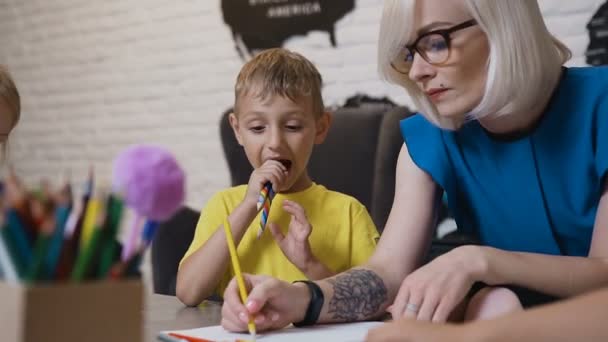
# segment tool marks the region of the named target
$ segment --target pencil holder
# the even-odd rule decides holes
[[[143,290],[139,266],[159,224],[170,217],[181,206],[185,192],[185,175],[173,156],[161,147],[137,145],[120,154],[115,164],[114,188],[100,187],[95,189],[93,168],[91,168],[81,196],[76,196],[71,185],[68,181],[56,192],[46,180],[38,189],[28,190],[12,169],[4,181],[0,180],[0,201],[5,208],[0,210],[0,342],[143,342]],[[127,242],[120,240],[123,213],[128,209],[138,218],[129,227]]]
[[[143,317],[142,313],[144,292],[141,279],[125,280],[76,283],[54,283],[33,285],[0,283],[0,330],[2,334],[1,340],[7,342],[108,342],[143,342]]]

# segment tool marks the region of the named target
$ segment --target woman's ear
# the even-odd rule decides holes
[[[315,144],[319,144],[323,143],[328,133],[331,126],[332,120],[332,114],[329,112],[323,112],[320,118],[316,122],[316,129]]]
[[[234,112],[229,114],[229,122],[233,130],[235,136],[239,144],[239,145],[243,146],[242,139],[239,128],[239,122],[237,117],[235,113]]]

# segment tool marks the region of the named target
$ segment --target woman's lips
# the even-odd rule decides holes
[[[435,89],[431,89],[426,92],[427,96],[429,96],[430,99],[434,101],[438,100],[448,89],[444,88],[439,88]]]

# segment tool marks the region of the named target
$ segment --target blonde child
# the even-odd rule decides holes
[[[196,305],[214,293],[221,295],[234,274],[229,267],[229,256],[222,224],[227,215],[237,246],[243,272],[270,275],[286,281],[305,279],[321,279],[365,262],[375,249],[378,233],[365,207],[353,197],[332,191],[312,181],[307,172],[307,165],[314,146],[324,141],[331,123],[331,116],[324,109],[321,93],[322,78],[314,65],[301,55],[282,49],[271,49],[261,53],[244,65],[238,76],[235,88],[235,109],[229,119],[239,144],[243,146],[249,161],[254,169],[248,184],[226,189],[213,196],[201,213],[193,241],[181,262],[177,277],[176,293],[179,299],[187,305]],[[260,217],[256,205],[261,190],[268,181],[276,193],[268,217],[269,226],[259,239],[256,238]]]

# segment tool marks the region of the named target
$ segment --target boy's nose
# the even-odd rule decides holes
[[[267,143],[268,147],[273,148],[278,148],[282,145],[283,137],[280,129],[276,128],[274,128],[270,130]]]

